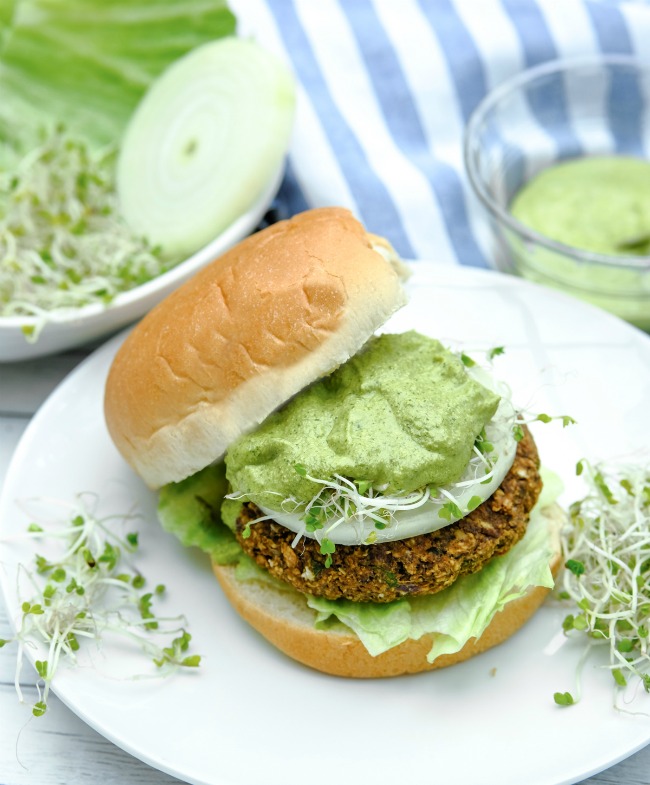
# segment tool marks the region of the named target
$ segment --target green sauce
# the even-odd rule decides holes
[[[618,157],[585,157],[560,164],[543,171],[526,185],[516,196],[511,207],[512,214],[520,221],[545,236],[572,247],[606,255],[650,255],[650,162],[634,158]]]
[[[521,189],[511,204],[511,213],[519,221],[542,235],[572,248],[613,257],[609,264],[578,258],[525,241],[512,233],[507,238],[517,269],[523,276],[567,292],[608,310],[646,330],[650,330],[650,261],[644,266],[641,258],[650,256],[650,162],[636,158],[611,156],[581,158],[559,164],[541,172]],[[640,257],[637,265],[628,257]]]
[[[459,479],[469,459],[475,439],[497,409],[499,397],[469,377],[461,360],[436,341],[414,332],[383,336],[373,338],[362,351],[329,376],[307,388],[253,432],[239,439],[229,450],[226,458],[227,476],[233,489],[273,509],[280,509],[285,497],[307,502],[322,488],[295,469],[302,466],[311,477],[327,481],[337,474],[356,480],[372,482],[376,486],[386,484],[388,492],[410,491],[426,485],[439,486]]]

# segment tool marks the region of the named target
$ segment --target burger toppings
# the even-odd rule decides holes
[[[414,332],[372,338],[366,348],[329,376],[308,388],[269,418],[257,430],[240,438],[227,453],[226,464],[233,497],[254,502],[264,513],[301,536],[314,537],[327,548],[328,543],[352,545],[399,539],[428,532],[461,518],[488,498],[497,488],[513,462],[516,443],[513,434],[514,412],[509,400],[477,381],[477,377],[495,386],[479,368],[467,369],[462,359],[443,347],[439,342]]]

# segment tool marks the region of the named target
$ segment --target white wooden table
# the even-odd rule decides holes
[[[49,712],[42,718],[32,720],[26,707],[18,704],[13,684],[15,663],[12,647],[0,648],[0,785],[36,785],[88,783],[131,785],[161,785],[178,781],[147,766],[116,747],[86,725],[54,697],[49,698]],[[0,365],[0,483],[4,478],[14,449],[35,411],[59,382],[88,354],[88,350],[79,350],[53,357],[21,363]],[[650,745],[630,758],[585,781],[591,785],[650,785]],[[0,639],[11,635],[6,611],[0,598]],[[26,678],[23,688],[29,702],[33,703],[34,688]]]

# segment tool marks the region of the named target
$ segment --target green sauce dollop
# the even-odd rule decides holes
[[[386,492],[411,491],[426,485],[438,486],[458,480],[469,460],[475,439],[496,411],[500,398],[470,377],[461,360],[438,342],[412,331],[397,335],[384,335],[371,339],[363,350],[327,377],[307,388],[254,431],[233,444],[226,455],[227,477],[234,491],[276,510],[287,497],[306,503],[323,487],[304,477],[305,472],[318,480],[331,480],[335,474],[388,487]]]

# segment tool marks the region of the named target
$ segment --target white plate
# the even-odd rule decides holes
[[[28,343],[22,330],[24,326],[34,324],[34,319],[30,317],[0,317],[0,363],[36,358],[56,353],[84,344],[115,332],[139,319],[173,290],[207,264],[245,237],[257,226],[278,191],[284,171],[284,165],[275,174],[263,192],[247,212],[238,218],[216,238],[194,254],[165,273],[144,284],[116,296],[109,305],[93,304],[52,315],[51,320],[46,323],[36,342]]]
[[[574,690],[576,665],[581,649],[567,642],[559,630],[564,612],[548,603],[524,629],[500,647],[448,670],[382,681],[352,681],[320,675],[285,658],[243,623],[226,604],[203,556],[182,548],[155,523],[155,498],[125,466],[107,436],[102,417],[102,386],[119,338],[101,348],[60,386],[32,421],[14,457],[0,504],[0,519],[4,535],[23,531],[27,521],[14,500],[39,495],[68,499],[81,490],[98,491],[108,512],[125,511],[136,500],[142,511],[140,562],[143,572],[154,581],[164,580],[169,590],[165,610],[187,613],[195,649],[205,657],[198,672],[179,674],[164,682],[129,680],[124,674],[146,671],[142,658],[125,651],[85,649],[79,669],[62,668],[54,682],[55,693],[77,714],[106,737],[149,764],[189,782],[216,785],[328,785],[332,782],[392,785],[396,782],[520,785],[556,785],[576,782],[626,757],[650,741],[650,697],[641,690],[629,697],[628,714],[614,710],[611,677],[593,660],[584,669],[582,702],[570,708],[558,708],[552,700],[554,691]],[[507,353],[497,360],[497,371],[512,384],[516,400],[534,410],[575,416],[580,424],[564,430],[559,424],[540,425],[535,431],[544,462],[566,478],[566,501],[582,491],[572,472],[578,457],[602,458],[634,453],[639,457],[650,432],[650,339],[608,314],[515,278],[469,269],[437,268],[421,263],[411,283],[412,301],[386,328],[397,331],[413,327],[450,343],[463,342],[468,351],[504,344]],[[31,547],[23,542],[2,545],[2,588],[12,616],[20,608],[15,583],[16,562],[31,562]]]

